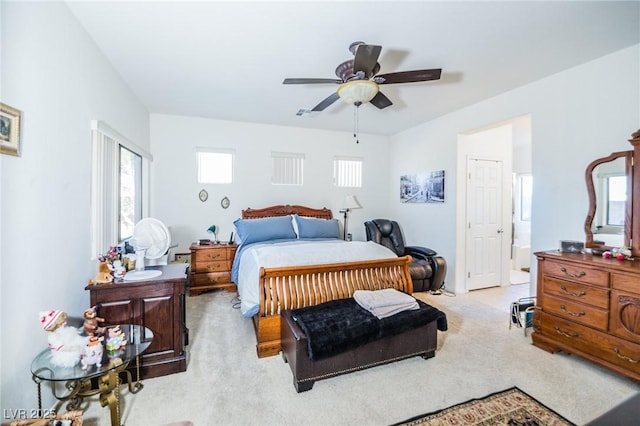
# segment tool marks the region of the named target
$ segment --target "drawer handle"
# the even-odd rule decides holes
[[[572,273],[568,272],[566,268],[565,267],[561,267],[561,272],[562,272],[566,275],[573,278],[580,278],[585,276],[587,272],[581,271],[577,274]]]
[[[631,358],[621,354],[620,353],[619,349],[616,347],[614,347],[613,350],[619,358],[620,358],[631,363],[632,363],[636,364],[640,362],[640,360],[635,360]]]
[[[582,291],[579,293],[572,292],[568,291],[565,285],[562,285],[561,288],[562,291],[567,294],[572,296],[581,297],[585,296],[587,293],[586,291]]]
[[[213,260],[221,258],[221,254],[218,253],[213,255],[212,254],[208,254],[207,257],[211,260]]]
[[[571,334],[569,334],[565,332],[560,330],[558,326],[553,327],[555,328],[556,333],[557,333],[564,336],[565,337],[570,338],[574,338],[579,337],[579,333],[575,332]]]
[[[577,317],[585,315],[585,312],[583,311],[577,312],[579,313],[572,312],[566,309],[566,307],[563,303],[560,307],[562,311],[572,316],[577,316]]]
[[[209,271],[214,271],[220,269],[219,266],[220,265],[208,265],[207,268]]]

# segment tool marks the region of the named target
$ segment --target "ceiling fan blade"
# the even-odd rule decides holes
[[[374,68],[376,67],[377,61],[380,55],[382,47],[378,45],[360,44],[357,48],[353,65],[353,72],[354,74],[362,70],[367,78],[371,77],[374,73]]]
[[[329,106],[339,99],[339,95],[336,91],[322,101],[311,110],[314,111],[322,111]]]
[[[370,103],[377,107],[377,108],[382,109],[392,105],[392,101],[381,92],[380,91],[371,99]]]
[[[283,84],[324,84],[328,83],[339,84],[343,82],[337,79],[323,78],[286,78],[283,82]]]
[[[418,70],[392,73],[377,75],[376,78],[381,78],[385,80],[378,84],[387,84],[404,83],[428,81],[440,79],[442,70],[440,69],[427,69],[423,70]]]

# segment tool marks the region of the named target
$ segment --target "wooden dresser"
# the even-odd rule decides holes
[[[535,346],[551,352],[562,351],[580,356],[640,383],[640,260],[630,260],[620,261],[590,254],[572,253],[562,253],[558,251],[536,252],[538,261],[537,304],[534,314],[534,330],[532,340]]]
[[[189,295],[196,295],[208,290],[223,289],[234,293],[237,289],[236,286],[231,280],[231,270],[237,247],[236,244],[221,243],[217,244],[205,245],[193,244],[190,246],[191,256],[191,284],[189,290]]]
[[[145,269],[157,269],[163,271],[159,277],[142,281],[92,285],[85,287],[90,293],[90,306],[97,306],[98,315],[106,320],[103,325],[136,324],[149,328],[154,334],[153,342],[141,357],[140,372],[142,378],[150,378],[185,371],[187,367],[185,347],[188,343],[188,331],[185,318],[185,293],[188,263],[149,267]]]

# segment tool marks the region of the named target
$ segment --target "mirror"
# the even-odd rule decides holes
[[[632,165],[633,151],[623,151],[595,160],[587,167],[585,176],[589,199],[589,210],[585,224],[586,240],[585,247],[592,248],[629,247],[631,239],[632,213]]]

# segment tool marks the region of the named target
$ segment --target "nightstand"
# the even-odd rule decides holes
[[[236,285],[231,280],[231,272],[233,261],[237,247],[235,243],[231,244],[225,243],[206,245],[194,244],[190,245],[191,257],[191,284],[189,290],[189,296],[197,295],[205,291],[219,289],[225,289],[226,291],[233,292],[237,291]]]

